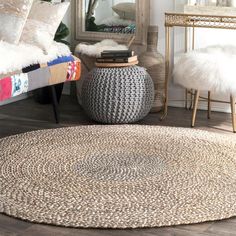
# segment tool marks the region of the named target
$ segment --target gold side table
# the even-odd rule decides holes
[[[168,112],[168,101],[169,103],[168,92],[169,82],[171,74],[170,71],[171,49],[171,30],[175,27],[185,27],[185,52],[189,51],[188,50],[189,46],[194,50],[195,48],[195,28],[208,28],[223,29],[236,30],[236,16],[224,16],[212,15],[200,14],[178,13],[165,13],[165,64],[166,68],[165,75],[165,83],[164,106],[164,112],[161,119],[163,120],[167,116]],[[208,98],[200,97],[204,100],[208,100],[208,116],[210,116],[211,101],[215,102],[228,103],[230,102],[227,102],[215,100],[211,100],[211,95],[208,91]],[[191,93],[191,99],[192,101],[193,91],[186,90],[185,106],[187,107],[188,98],[188,94]],[[189,45],[188,28],[192,28],[192,36],[191,45]]]

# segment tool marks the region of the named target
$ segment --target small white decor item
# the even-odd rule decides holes
[[[46,52],[48,51],[53,41],[55,33],[67,10],[70,4],[69,2],[59,3],[52,3],[41,1],[35,1],[32,7],[28,18],[22,34],[21,41],[27,43],[37,46],[41,48]]]
[[[119,3],[116,5],[112,7],[113,11],[119,15],[121,17],[119,18],[130,20],[135,20],[136,16],[136,5],[135,3],[125,2],[123,3]]]
[[[106,39],[102,41],[93,45],[89,45],[85,43],[78,44],[75,50],[76,53],[82,54],[93,57],[99,57],[101,56],[101,52],[105,50],[126,50],[129,48],[125,45],[121,45],[114,41],[115,40]]]
[[[0,0],[0,40],[3,40],[7,42],[16,44],[19,42],[22,32],[24,26],[30,10],[33,0]]]

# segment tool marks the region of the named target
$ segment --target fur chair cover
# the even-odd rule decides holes
[[[236,47],[228,45],[226,46],[220,46],[211,46],[206,48],[193,51],[183,55],[177,63],[176,63],[173,74],[174,76],[174,82],[186,88],[207,91],[219,92],[225,94],[230,94],[228,93],[236,94]]]
[[[76,53],[79,53],[84,54],[88,56],[94,57],[98,57],[101,56],[101,52],[105,50],[126,50],[128,49],[127,46],[123,45],[121,45],[112,40],[107,39],[93,45],[90,45],[83,43],[78,44],[75,50]]]
[[[55,59],[60,56],[66,56],[71,55],[71,53],[69,49],[66,45],[59,43],[54,42],[50,48],[47,55],[39,48],[35,46],[23,43],[21,43],[17,45],[12,44],[2,41],[0,41],[0,75],[2,74],[6,74],[20,70],[23,68],[31,65],[40,63],[40,64],[49,62],[50,61]]]

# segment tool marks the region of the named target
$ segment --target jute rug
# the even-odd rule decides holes
[[[0,212],[26,220],[66,226],[83,227],[120,228],[151,227],[195,223],[226,218],[236,215],[236,138],[190,129],[161,127],[135,126],[99,126],[77,127],[38,131],[10,137],[0,140]]]

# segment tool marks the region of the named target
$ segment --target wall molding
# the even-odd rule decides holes
[[[173,101],[176,100],[184,100],[185,93],[184,89],[180,88],[181,87],[171,85],[169,90],[169,94],[170,100],[168,104],[169,106],[174,107],[184,108],[185,106],[185,102],[183,101]],[[212,102],[212,111],[227,113],[231,113],[230,105],[228,104]],[[207,102],[199,102],[198,110],[207,110]],[[204,93],[203,95],[205,96]]]

